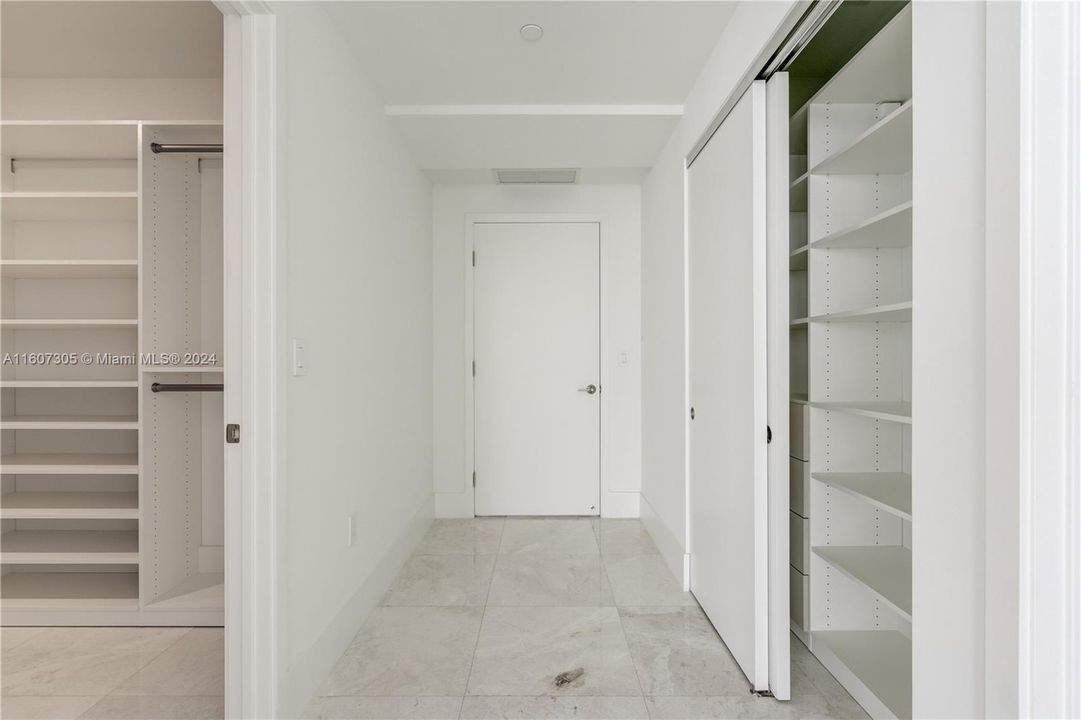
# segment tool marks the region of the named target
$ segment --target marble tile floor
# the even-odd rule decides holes
[[[36,628],[7,627],[0,629],[0,716],[5,720],[65,720],[81,718],[100,720],[215,720],[224,717],[224,636],[221,628]]]
[[[678,586],[641,523],[636,520],[544,519],[437,520],[326,680],[305,715],[311,719],[572,718],[620,719],[793,718],[867,718],[866,714],[796,638],[792,639],[793,700],[787,703],[751,696],[747,681],[694,600]]]

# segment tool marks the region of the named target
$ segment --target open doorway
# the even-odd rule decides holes
[[[226,553],[236,549],[228,540],[224,381],[228,369],[225,333],[240,323],[226,313],[223,117],[225,44],[222,12],[211,3],[12,3],[3,5],[3,96],[0,152],[3,156],[2,318],[3,494],[0,500],[5,713],[169,715],[184,703],[210,718],[225,714]],[[55,695],[78,696],[78,701],[48,705]],[[43,663],[50,668],[51,680],[41,681]]]

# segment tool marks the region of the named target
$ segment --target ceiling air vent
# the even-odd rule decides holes
[[[577,169],[503,169],[495,171],[499,184],[574,184],[577,179]]]

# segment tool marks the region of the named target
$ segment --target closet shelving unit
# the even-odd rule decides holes
[[[809,467],[808,348],[810,319],[808,315],[808,276],[810,248],[808,240],[808,162],[806,137],[794,132],[790,134],[790,201],[789,205],[790,259],[790,419],[790,596],[791,626],[794,633],[807,644],[810,594],[809,575],[811,567],[808,543],[810,506],[809,499]]]
[[[4,564],[0,585],[5,615],[45,610],[62,622],[70,611],[94,610],[123,615],[138,613],[139,520],[137,375],[135,365],[109,365],[79,360],[22,363],[23,353],[105,354],[128,358],[137,351],[138,323],[138,123],[4,122],[0,127],[0,148],[3,158],[0,215],[3,225],[0,277],[1,298],[0,331],[6,361],[0,372],[2,456],[0,561]]]
[[[222,172],[220,155],[151,153],[151,143],[216,144],[223,142],[221,125],[175,125],[144,125],[143,148],[142,330],[141,345],[143,353],[206,353],[208,364],[143,366],[141,412],[144,424],[140,454],[144,479],[144,513],[155,520],[142,534],[146,571],[140,577],[144,616],[152,624],[156,617],[202,613],[220,618],[224,603],[223,410],[221,393],[194,392],[159,394],[150,392],[152,383],[198,384],[222,382],[223,312]]]
[[[791,147],[806,153],[806,202],[792,205],[793,214],[806,209],[806,271],[793,264],[793,289],[805,287],[806,355],[806,420],[809,425],[809,615],[805,636],[812,651],[873,717],[910,717],[912,704],[911,655],[912,614],[911,339],[912,318],[912,98],[911,7],[904,8],[858,51],[791,119]]]
[[[199,274],[199,247],[182,246],[188,265],[149,267],[145,248],[157,218],[163,226],[199,227],[198,203],[173,203],[154,187],[145,140],[150,134],[214,135],[220,143],[221,125],[167,123],[158,128],[139,121],[39,121],[0,121],[0,242],[0,354],[6,358],[0,370],[0,483],[0,564],[0,604],[5,625],[34,624],[144,625],[222,624],[221,574],[199,574],[198,562],[165,557],[170,552],[188,552],[197,559],[208,552],[200,545],[194,506],[162,497],[167,473],[144,463],[148,444],[169,443],[164,434],[176,431],[172,444],[189,452],[203,430],[198,426],[170,427],[145,410],[149,369],[139,365],[142,351],[200,351],[198,343],[168,347],[148,347],[147,331],[163,321],[161,309],[147,303],[143,285],[166,272],[202,292],[208,279]],[[199,303],[181,295],[155,298],[162,308],[178,305],[190,314],[199,312]],[[202,186],[188,171],[193,158],[179,175],[191,194]],[[188,481],[198,482],[208,460],[187,458],[187,466],[199,465]],[[193,315],[177,322],[198,332],[200,318]],[[220,173],[205,193],[221,192]],[[152,613],[154,602],[168,601],[164,612]],[[211,348],[221,362],[220,340]],[[171,583],[159,591],[153,578]],[[153,368],[157,372],[192,368]],[[220,332],[220,320],[209,329]]]

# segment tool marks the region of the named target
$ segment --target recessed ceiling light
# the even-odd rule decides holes
[[[542,27],[536,24],[526,24],[521,27],[519,32],[522,39],[530,42],[534,42],[539,40],[543,37],[544,31]]]

